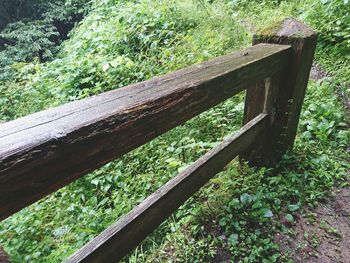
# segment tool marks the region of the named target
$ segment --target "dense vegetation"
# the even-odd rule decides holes
[[[75,23],[81,20],[88,9],[89,3],[87,0],[56,0],[52,1],[34,0],[3,0],[0,7],[0,66],[1,67],[13,64],[15,62],[27,62],[31,61],[35,58],[42,62],[47,60],[52,59],[57,49],[57,45],[67,38],[69,31],[74,27]]]
[[[8,121],[50,107],[136,82],[239,49],[250,44],[252,32],[291,15],[310,24],[321,33],[316,59],[329,72],[329,76],[321,81],[310,81],[294,150],[289,152],[276,167],[258,169],[241,166],[235,161],[183,206],[124,260],[130,262],[209,262],[223,254],[242,262],[267,262],[288,261],[288,255],[281,255],[274,239],[275,232],[289,232],[295,218],[295,213],[303,212],[306,207],[315,206],[330,195],[332,187],[348,185],[349,158],[346,149],[350,141],[346,115],[342,102],[347,100],[350,68],[350,32],[349,23],[350,3],[345,0],[266,1],[239,0],[189,1],[181,0],[159,1],[148,0],[134,1],[103,0],[88,6],[89,14],[71,31],[69,39],[57,45],[68,36],[68,31],[57,42],[54,37],[61,33],[54,23],[57,19],[69,28],[86,14],[88,1],[21,1],[42,7],[40,14],[22,12],[18,17],[1,22],[0,42],[4,38],[13,42],[0,45],[0,65],[7,66],[0,69],[0,121]],[[11,256],[13,262],[60,262],[131,209],[187,165],[195,160],[224,137],[240,127],[245,94],[241,94],[115,161],[14,215],[0,223],[0,242]],[[10,6],[14,1],[5,1],[6,12],[11,13]],[[34,51],[34,39],[41,39]],[[64,17],[57,16],[56,11]]]

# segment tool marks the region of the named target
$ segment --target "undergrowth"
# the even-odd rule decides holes
[[[344,51],[328,45],[329,38],[323,37],[317,52],[317,59],[329,72],[329,77],[320,81],[310,81],[304,105],[294,149],[288,152],[279,164],[270,168],[252,168],[235,160],[188,201],[127,257],[124,262],[218,262],[229,259],[234,262],[289,262],[288,255],[281,255],[273,237],[279,232],[287,233],[295,221],[295,214],[303,212],[304,207],[314,207],[331,195],[333,187],[348,186],[349,157],[346,151],[350,136],[345,112],[342,102],[348,95],[345,86],[349,83],[347,61],[343,57]],[[74,31],[62,47],[58,57],[47,63],[19,63],[12,65],[16,73],[9,79],[0,83],[0,98],[1,119],[7,121],[46,108],[146,79],[233,51],[249,45],[252,30],[264,27],[288,16],[293,16],[306,21],[316,27],[320,23],[311,11],[304,12],[317,1],[170,1],[165,2],[144,0],[136,3],[127,1],[105,1],[98,4]],[[119,159],[110,163],[0,223],[0,242],[6,249],[14,262],[59,262],[67,257],[127,212],[189,164],[205,153],[226,136],[240,127],[243,110],[244,94],[240,94]],[[323,6],[318,6],[317,12],[321,12]]]

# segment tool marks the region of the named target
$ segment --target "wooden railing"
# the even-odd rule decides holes
[[[86,174],[136,148],[240,92],[247,89],[244,119],[244,126],[234,135],[217,146],[168,182],[115,224],[104,231],[70,258],[66,262],[115,262],[121,259],[208,181],[238,155],[247,160],[252,164],[269,165],[277,161],[293,143],[317,40],[317,34],[306,26],[292,19],[287,19],[267,32],[254,38],[253,46],[244,50],[143,82],[41,112],[0,125],[0,219],[4,219],[18,211]]]

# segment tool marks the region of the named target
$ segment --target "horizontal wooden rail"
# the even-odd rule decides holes
[[[145,238],[160,224],[215,175],[219,172],[235,157],[244,151],[262,135],[266,128],[267,114],[261,114],[243,127],[234,135],[230,138],[224,141],[199,159],[185,170],[169,181],[130,212],[115,224],[107,229],[86,245],[69,259],[65,263],[91,262],[102,263],[117,262],[121,259]]]
[[[250,48],[181,70],[164,76],[109,92],[38,113],[7,123],[0,125],[0,220],[5,218],[93,170],[149,141],[243,90],[253,83],[266,77],[279,72],[287,67],[291,50],[289,45],[260,44]]]

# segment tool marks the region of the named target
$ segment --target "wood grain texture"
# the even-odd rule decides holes
[[[161,134],[179,125],[239,92],[256,81],[277,72],[286,67],[290,51],[290,46],[260,44],[241,51],[206,62],[147,81],[119,89],[86,99],[41,112],[8,123],[0,124],[0,220],[5,218],[95,169],[151,140]]]
[[[275,121],[275,106],[281,79],[285,76],[285,69],[278,73],[268,77],[263,80],[256,83],[247,89],[245,103],[245,109],[243,119],[243,126],[247,123],[263,112],[268,114],[269,118],[268,124],[263,135],[260,140],[251,145],[247,150],[240,155],[241,159],[249,160],[252,165],[271,165],[271,152],[274,148],[272,146],[275,142],[274,130],[271,128]]]
[[[231,160],[248,147],[260,137],[266,126],[267,114],[260,114],[231,137],[225,140],[194,163],[178,175],[169,181],[150,196],[134,209],[122,218],[114,225],[110,227],[103,232],[66,261],[66,263],[91,262],[99,263],[102,262],[106,263],[119,261],[145,238],[158,226],[189,198],[211,179],[215,175],[223,169]]]
[[[242,156],[245,159],[249,160],[251,164],[258,165],[271,165],[279,160],[286,151],[293,146],[295,138],[306,89],[317,42],[317,33],[306,25],[292,18],[288,18],[279,24],[267,29],[263,30],[261,34],[254,36],[253,43],[255,45],[262,43],[272,43],[286,45],[291,45],[292,49],[289,65],[286,70],[282,70],[270,79],[271,85],[269,86],[271,93],[272,99],[268,96],[265,98],[261,88],[267,85],[265,80],[255,84],[247,90],[244,119],[244,124],[261,112],[265,99],[269,99],[270,106],[267,108],[270,112],[270,125],[267,130],[267,134],[260,144],[260,146],[256,145],[249,151]]]

